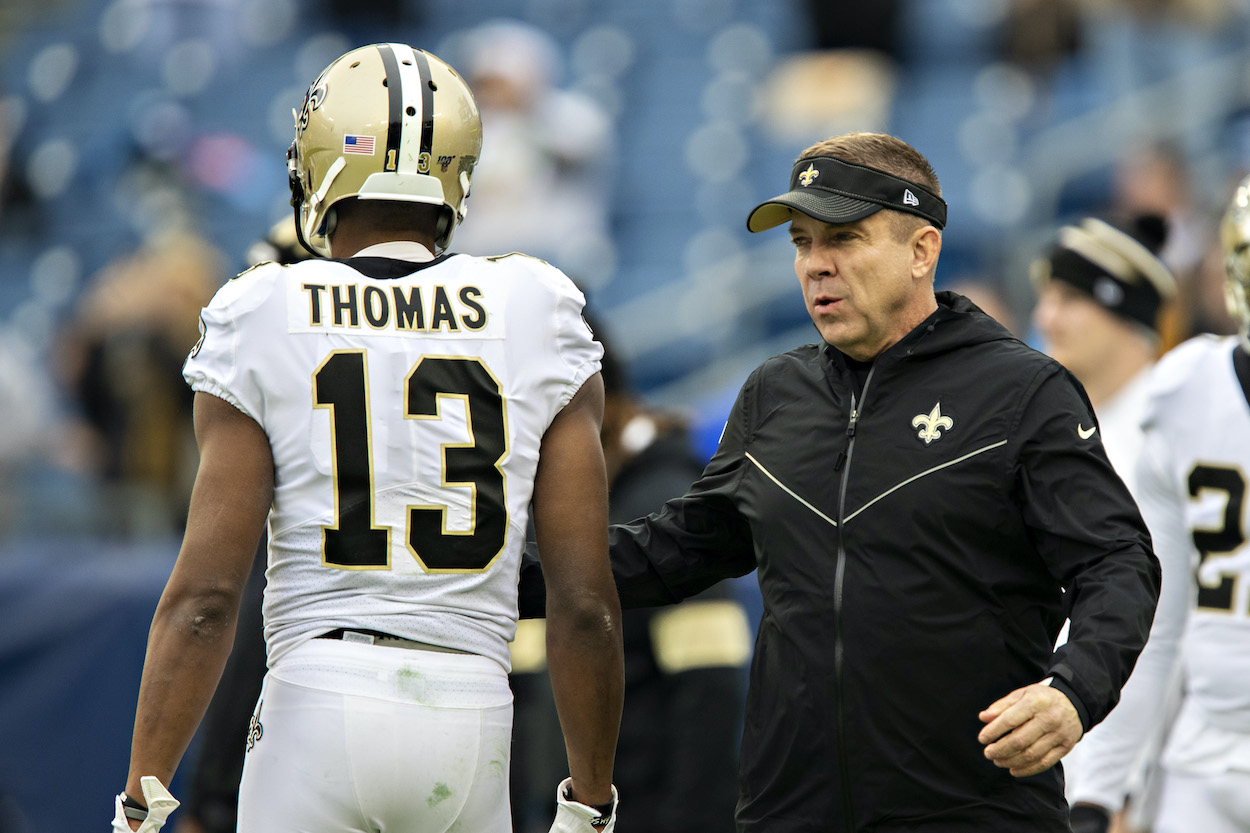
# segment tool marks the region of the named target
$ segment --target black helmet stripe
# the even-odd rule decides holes
[[[434,164],[431,156],[433,137],[433,93],[430,66],[425,52],[420,49],[414,49],[420,78],[422,99],[422,125],[420,147],[421,158],[429,160],[429,164]]]
[[[399,149],[402,135],[403,115],[402,86],[398,60],[390,44],[379,44],[378,48],[383,61],[388,90],[389,110],[388,127],[384,160],[384,170],[390,172],[396,171],[398,167]]]

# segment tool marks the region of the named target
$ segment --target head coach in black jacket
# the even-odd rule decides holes
[[[1149,632],[1159,588],[1160,569],[1136,505],[1107,460],[1084,389],[1061,365],[1026,346],[960,295],[933,290],[947,209],[930,163],[910,145],[889,135],[857,133],[828,139],[803,152],[792,172],[789,191],[754,208],[746,222],[753,232],[789,223],[803,299],[823,341],[768,359],[741,388],[716,453],[695,485],[658,513],[611,529],[611,556],[622,603],[631,607],[673,603],[726,578],[756,570],[765,608],[755,645],[740,762],[737,828],[745,833],[871,832],[1000,833],[1070,830],[1059,759],[1113,707]],[[522,593],[527,612],[541,614],[541,590],[532,586]],[[1072,622],[1068,642],[1053,648],[1066,615]]]

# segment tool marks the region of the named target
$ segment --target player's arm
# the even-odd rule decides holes
[[[550,677],[565,741],[572,784],[570,797],[583,804],[600,805],[612,802],[612,774],[624,686],[620,606],[609,565],[607,545],[607,480],[600,436],[604,394],[601,377],[595,373],[557,416],[542,440],[533,498],[534,525],[546,583],[547,648]]]
[[[142,800],[141,777],[154,776],[167,786],[208,705],[232,648],[239,604],[272,498],[274,485],[272,453],[265,433],[256,422],[220,398],[202,392],[195,394],[194,423],[200,458],[183,541],[174,569],[160,599],[150,631],[137,706],[126,795]]]

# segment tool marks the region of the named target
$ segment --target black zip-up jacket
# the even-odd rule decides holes
[[[807,345],[768,360],[748,377],[732,410],[718,449],[697,483],[655,515],[611,529],[611,557],[623,604],[630,607],[675,602],[726,578],[757,570],[764,606],[752,665],[740,769],[739,829],[744,832],[851,831],[1069,831],[1060,767],[1020,780],[986,760],[978,739],[980,710],[1017,688],[1049,678],[1073,700],[1087,730],[1111,710],[1148,634],[1159,589],[1159,567],[1136,505],[1107,460],[1084,389],[1060,365],[1023,344],[961,296],[938,292],[939,308],[930,318],[876,359],[861,392],[839,351],[827,346]],[[1069,641],[1052,649],[1066,614],[1072,619]]]

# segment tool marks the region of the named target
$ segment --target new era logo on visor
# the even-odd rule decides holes
[[[910,189],[905,189],[903,195],[902,203],[906,205],[919,206],[919,199],[914,195]]]

